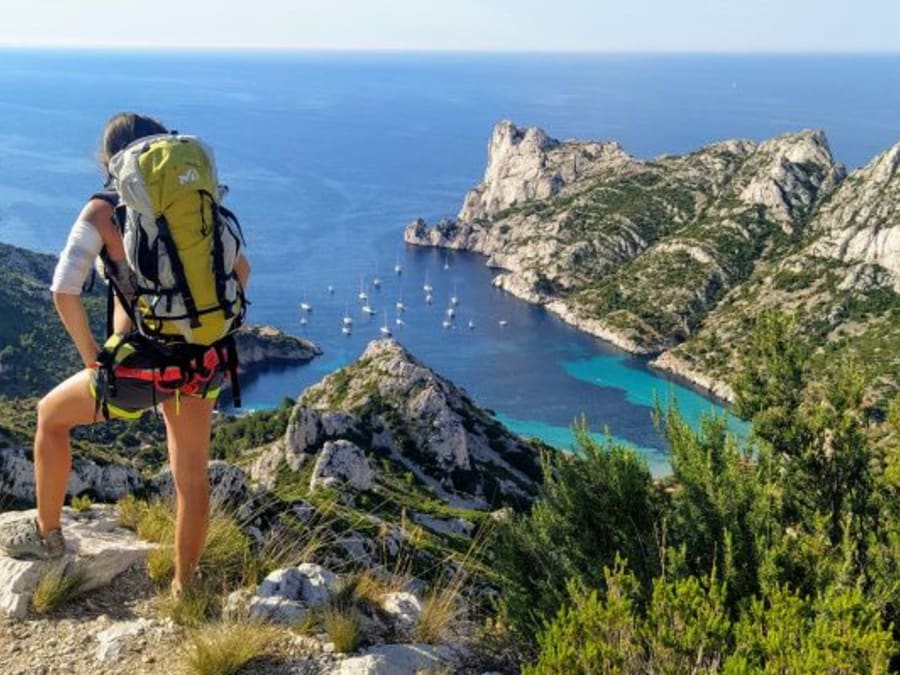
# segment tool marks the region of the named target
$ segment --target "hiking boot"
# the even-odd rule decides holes
[[[0,552],[10,557],[18,559],[30,559],[35,558],[51,560],[63,557],[66,552],[65,541],[60,528],[56,528],[48,532],[46,536],[42,536],[36,520],[14,522],[0,533]]]

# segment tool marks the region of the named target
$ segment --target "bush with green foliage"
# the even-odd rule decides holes
[[[755,673],[889,672],[900,668],[900,443],[900,400],[891,407],[886,424],[879,421],[865,399],[859,369],[851,362],[834,369],[823,384],[809,385],[807,353],[792,339],[793,323],[779,315],[764,315],[755,328],[754,343],[735,382],[739,410],[752,421],[754,432],[747,446],[728,436],[723,419],[709,418],[695,432],[672,409],[658,416],[671,448],[673,475],[657,483],[633,470],[641,461],[612,444],[598,448],[580,436],[583,452],[546,463],[547,481],[532,512],[502,526],[494,550],[496,566],[503,575],[500,612],[535,658],[527,673],[673,673],[696,672]]]
[[[604,445],[594,441],[583,424],[577,431],[579,455],[547,454],[544,459],[544,481],[538,500],[528,517],[516,516],[498,532],[491,563],[501,577],[504,612],[514,629],[529,635],[540,627],[543,618],[554,615],[568,597],[568,586],[572,580],[586,588],[603,588],[605,584],[604,567],[611,567],[619,556],[626,558],[638,581],[648,590],[660,568],[658,544],[659,496],[646,463],[634,451],[607,441]]]

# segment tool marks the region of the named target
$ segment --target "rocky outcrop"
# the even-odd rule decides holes
[[[251,470],[253,477],[267,486],[276,485],[282,463],[292,471],[300,471],[307,462],[315,462],[313,485],[332,475],[361,489],[379,482],[365,456],[382,458],[396,465],[448,501],[484,509],[494,502],[522,505],[530,502],[540,475],[537,449],[509,432],[471,401],[462,390],[424,366],[393,340],[381,339],[371,342],[360,359],[306,390],[293,410],[285,437],[256,459]]]
[[[565,191],[566,187],[586,178],[611,169],[622,169],[634,161],[615,143],[563,143],[551,138],[539,128],[520,129],[509,121],[502,121],[496,125],[488,146],[488,162],[483,181],[466,195],[457,220],[463,223],[473,223],[492,218],[505,209],[532,200],[548,199]]]
[[[104,501],[115,501],[126,495],[144,487],[145,481],[137,470],[129,466],[113,463],[102,465],[90,460],[75,456],[72,466],[72,471],[67,486],[67,496],[88,495],[97,500]],[[0,454],[0,493],[4,500],[22,504],[33,504],[35,500],[34,465],[29,450],[20,447],[4,449]]]
[[[414,675],[431,672],[448,672],[447,651],[425,644],[393,644],[370,648],[362,655],[345,658],[330,671],[328,675]]]
[[[673,371],[722,397],[732,396],[726,380],[732,375],[735,356],[748,337],[752,319],[762,308],[786,306],[797,310],[815,347],[833,343],[836,336],[860,330],[858,308],[864,307],[864,332],[875,325],[889,339],[896,321],[883,313],[896,301],[879,293],[900,291],[900,230],[896,217],[900,194],[900,144],[849,176],[833,158],[824,132],[809,129],[760,142],[727,140],[684,155],[637,161],[612,143],[557,142],[538,129],[522,130],[502,121],[491,136],[485,180],[469,192],[457,217],[430,226],[418,219],[404,232],[407,243],[472,251],[487,256],[487,265],[499,269],[492,284],[529,302],[539,303],[572,325],[634,353],[656,356],[655,366]],[[887,379],[900,382],[900,366],[886,363],[893,374]],[[833,330],[822,335],[822,312]]]
[[[346,484],[358,491],[363,491],[371,489],[374,481],[375,473],[370,461],[365,455],[363,450],[350,441],[342,440],[326,442],[318,456],[312,474],[310,488],[329,487]]]
[[[138,540],[133,533],[119,527],[114,510],[110,507],[93,506],[88,512],[79,514],[64,508],[62,524],[67,546],[67,555],[59,561],[17,560],[0,555],[0,610],[13,618],[22,618],[29,612],[32,595],[40,580],[52,570],[62,570],[67,574],[73,574],[79,568],[84,577],[80,587],[85,592],[108,584],[117,576],[141,560],[153,546]],[[35,519],[36,510],[0,512],[0,530]]]
[[[821,236],[811,248],[810,254],[835,259],[850,263],[861,263],[886,269],[892,276],[892,285],[895,291],[900,292],[900,142],[864,167],[854,172],[818,213],[811,229]]]
[[[226,616],[293,625],[313,610],[327,602],[335,588],[339,578],[335,574],[319,565],[308,563],[304,563],[296,567],[276,570],[269,574],[258,586],[255,592],[236,591],[230,595],[226,603]]]
[[[272,326],[247,325],[240,328],[235,335],[241,369],[248,369],[282,364],[305,363],[322,353],[319,347],[307,340],[291,336]]]

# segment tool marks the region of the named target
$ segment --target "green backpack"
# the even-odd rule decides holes
[[[236,348],[232,334],[242,324],[248,303],[234,269],[244,241],[237,217],[222,205],[213,151],[198,138],[173,133],[139,138],[111,158],[108,169],[116,191],[116,219],[122,234],[128,265],[133,276],[134,295],[131,299],[110,281],[110,306],[108,310],[108,330],[111,334],[112,291],[116,291],[135,327],[130,340],[153,352],[159,368],[178,364],[187,375],[192,363],[205,348],[215,347],[230,370],[235,405],[240,407]],[[116,362],[115,353],[106,357],[112,363]],[[110,200],[101,193],[96,196]]]
[[[128,263],[135,274],[138,293],[132,306],[136,329],[145,336],[162,340],[209,346],[226,337],[241,324],[246,304],[234,267],[242,242],[240,227],[234,215],[220,204],[215,162],[211,149],[196,137],[168,134],[139,139],[110,159],[109,169],[122,204],[126,207],[124,222],[121,226]]]

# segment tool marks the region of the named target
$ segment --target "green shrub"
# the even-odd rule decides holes
[[[588,591],[571,581],[568,587],[570,603],[560,608],[555,619],[538,635],[539,655],[536,663],[523,669],[523,675],[592,675],[596,673],[640,673],[644,658],[635,612],[634,597],[639,595],[637,580],[618,565],[614,571],[604,570],[606,592],[602,595],[595,589]]]
[[[897,650],[889,630],[883,627],[879,613],[858,589],[831,589],[814,601],[803,598],[784,587],[776,587],[766,597],[754,600],[735,627],[735,650],[724,664],[723,673],[870,673],[874,675],[888,672],[890,655]]]
[[[531,514],[514,517],[499,528],[491,559],[493,567],[501,576],[502,612],[512,628],[526,635],[535,634],[545,619],[553,616],[568,598],[567,584],[571,579],[585,588],[604,588],[604,567],[612,567],[618,557],[626,558],[631,569],[648,596],[653,577],[658,573],[660,557],[656,538],[660,503],[646,463],[630,449],[608,442],[602,446],[593,440],[582,425],[577,431],[579,453],[573,456],[546,455],[544,469],[544,482]]]

